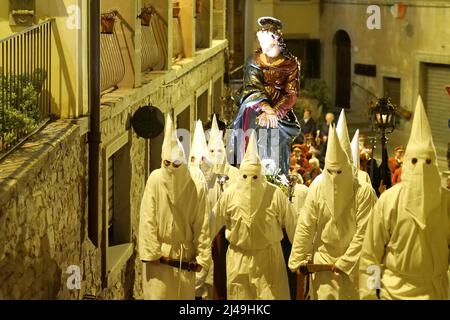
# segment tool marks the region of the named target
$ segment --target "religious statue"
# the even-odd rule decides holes
[[[263,159],[270,158],[277,162],[281,173],[287,175],[289,171],[290,146],[300,131],[299,123],[292,109],[297,99],[300,86],[300,66],[298,60],[287,49],[282,36],[282,22],[274,17],[260,17],[258,21],[259,29],[257,36],[261,47],[248,59],[244,71],[243,85],[233,99],[240,107],[236,117],[232,124],[232,133],[228,142],[229,156],[232,155],[235,163],[242,159],[250,132],[246,133],[248,129],[256,129],[258,133],[258,145]]]

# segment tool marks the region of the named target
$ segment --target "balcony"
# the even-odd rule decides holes
[[[123,80],[125,73],[125,65],[120,46],[118,36],[115,30],[118,13],[117,11],[102,13],[101,19],[100,54],[100,92],[105,93],[111,91],[117,88],[119,83]]]
[[[0,160],[12,151],[31,135],[48,122],[50,115],[52,94],[51,85],[51,78],[52,72],[51,67],[52,27],[53,19],[26,29],[7,38],[0,40]]]
[[[141,43],[142,47],[141,52],[141,68],[142,72],[164,70],[167,66],[168,44],[168,26],[167,22],[161,14],[150,4],[148,4],[142,9],[141,18],[141,34],[142,38]]]

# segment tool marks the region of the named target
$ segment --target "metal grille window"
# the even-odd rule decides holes
[[[106,211],[107,215],[108,245],[113,246],[129,242],[130,240],[130,198],[129,194],[131,189],[131,168],[130,149],[128,143],[116,151],[115,153],[108,157],[107,164],[106,177],[107,181],[105,186],[107,191],[105,199],[107,203]]]
[[[447,162],[446,160],[448,144],[450,141],[450,131],[448,127],[448,119],[450,118],[449,103],[449,98],[444,86],[448,85],[450,78],[450,65],[438,64],[425,64],[424,67],[425,67],[423,76],[424,94],[424,102],[432,131],[433,141],[435,145],[438,158],[438,162],[441,170],[446,170],[447,166]]]
[[[222,95],[223,85],[223,78],[221,77],[214,81],[213,84],[213,111],[214,113],[222,116],[222,99],[223,93]]]
[[[114,217],[114,155],[108,159],[108,234],[109,246],[115,245],[114,244],[114,223],[113,225]]]
[[[52,92],[51,87],[51,67],[52,25],[53,19],[24,30],[0,41],[0,159],[4,158],[11,151],[48,121],[50,113]]]
[[[197,118],[201,120],[204,124],[205,123],[208,121],[208,99],[209,95],[208,91],[204,91],[197,99]]]

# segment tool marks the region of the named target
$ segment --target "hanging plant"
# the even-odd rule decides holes
[[[173,5],[173,16],[174,18],[178,18],[179,17],[180,9],[181,9],[179,3],[180,2],[174,2]]]
[[[148,5],[141,9],[141,14],[137,17],[141,19],[141,25],[144,26],[149,26],[150,24],[151,18],[152,16],[155,12],[155,10],[152,5]]]
[[[117,12],[116,10],[110,12],[102,14],[101,17],[101,33],[106,34],[112,34],[114,31],[114,26],[116,18]]]
[[[0,103],[3,107],[2,112],[0,126],[0,138],[5,145],[11,145],[19,139],[18,134],[19,129],[24,133],[28,133],[34,130],[43,118],[38,102],[38,96],[41,92],[43,83],[47,76],[47,71],[40,69],[36,69],[32,74],[12,75],[4,75],[0,76]]]
[[[203,10],[202,10],[203,8],[202,7],[203,5],[201,0],[196,0],[196,12],[197,14],[201,14]]]

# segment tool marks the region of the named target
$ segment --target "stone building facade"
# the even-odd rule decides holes
[[[320,29],[322,77],[327,81],[336,107],[349,107],[349,122],[368,126],[369,122],[367,115],[369,101],[377,100],[371,94],[381,97],[388,94],[396,103],[407,110],[413,112],[419,93],[422,96],[432,128],[441,170],[448,170],[446,158],[448,138],[450,134],[447,124],[450,113],[447,108],[450,100],[445,89],[450,73],[450,32],[445,26],[450,18],[450,4],[446,1],[402,1],[402,8],[382,1],[348,1],[324,0],[321,6]],[[411,127],[411,121],[400,119],[396,130],[390,137],[389,148],[390,152],[397,145],[407,143]],[[350,105],[338,105],[339,80],[348,82]],[[370,66],[376,69],[376,75],[355,69],[357,64]],[[344,79],[339,64],[345,63],[346,50],[348,57],[348,78]],[[370,127],[360,128],[370,135]]]
[[[80,299],[91,297],[98,299],[140,299],[142,295],[142,265],[137,254],[137,246],[140,204],[146,182],[151,170],[151,163],[157,163],[160,151],[160,140],[146,140],[137,136],[130,123],[131,117],[139,107],[150,104],[159,108],[163,113],[172,115],[179,127],[183,124],[184,128],[193,129],[194,121],[201,116],[209,118],[217,107],[213,105],[222,93],[227,40],[214,39],[209,47],[196,52],[165,70],[145,75],[147,80],[134,87],[121,87],[102,96],[99,189],[99,237],[101,241],[96,247],[88,236],[89,221],[88,212],[88,180],[92,178],[88,171],[88,149],[87,136],[89,128],[89,120],[87,115],[53,121],[0,162],[0,299]],[[181,114],[189,114],[188,119],[177,119]],[[115,227],[109,235],[110,223]]]

